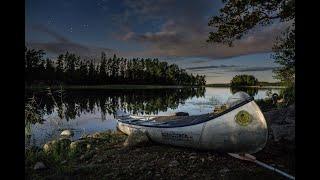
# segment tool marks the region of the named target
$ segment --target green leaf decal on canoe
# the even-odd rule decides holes
[[[235,117],[235,120],[239,125],[246,126],[252,122],[252,117],[247,111],[243,110],[241,111],[239,111]]]

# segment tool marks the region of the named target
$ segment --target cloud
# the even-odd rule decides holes
[[[113,50],[112,49],[85,45],[79,43],[73,42],[67,38],[60,34],[47,28],[46,26],[42,25],[36,25],[38,26],[33,26],[33,29],[46,34],[54,38],[55,40],[56,41],[48,42],[27,42],[26,44],[29,48],[40,49],[44,50],[45,52],[55,54],[55,55],[62,54],[68,52],[74,53],[82,57],[100,57],[101,53],[102,52],[106,52],[105,53],[110,56],[117,52]]]
[[[32,26],[32,28],[33,30],[45,33],[51,36],[57,40],[59,42],[67,43],[70,41],[67,38],[49,29],[46,26],[42,25],[36,25]]]
[[[186,70],[193,71],[197,71],[204,72],[208,73],[221,74],[221,72],[215,72],[209,71],[213,69],[222,71],[227,72],[259,72],[273,70],[278,67],[266,66],[260,66],[250,67],[246,67],[235,65],[210,65],[208,66],[203,66],[191,67],[185,68]]]
[[[130,32],[125,36],[127,41],[133,41],[141,43],[150,43],[150,48],[140,52],[141,55],[165,56],[186,57],[194,56],[211,58],[212,59],[221,59],[244,55],[261,53],[265,53],[272,52],[272,48],[275,40],[288,25],[284,23],[268,27],[260,31],[252,32],[244,37],[244,38],[235,42],[233,48],[223,44],[210,44],[204,43],[207,37],[207,33],[184,32],[180,31],[178,27],[169,30],[165,24],[162,29],[163,30],[153,33],[148,32],[143,34],[139,34],[132,32]],[[186,27],[182,29],[186,29]]]
[[[220,59],[233,57],[243,55],[271,52],[275,38],[291,23],[275,23],[274,25],[263,27],[257,27],[250,32],[242,39],[235,42],[233,48],[226,45],[213,43],[213,44],[205,43],[209,33],[212,29],[207,26],[208,18],[214,15],[215,10],[219,9],[222,4],[216,4],[209,0],[196,1],[192,0],[187,0],[182,3],[177,0],[144,0],[140,1],[126,0],[124,4],[126,10],[122,19],[126,22],[126,29],[116,36],[121,40],[134,42],[142,44],[147,44],[149,47],[144,50],[132,53],[126,51],[127,55],[142,56],[154,56],[161,57],[165,56],[184,57],[207,57],[213,59]],[[141,23],[142,25],[149,24],[157,19],[161,22],[156,31],[140,32],[135,31],[136,24],[132,24],[132,22]],[[135,22],[132,18],[136,18]]]
[[[193,67],[185,68],[188,70],[201,70],[206,69],[204,70],[211,69],[222,69],[234,67],[238,67],[234,65],[222,65],[214,66],[216,65],[212,65],[210,66],[205,66]]]
[[[221,77],[223,76],[215,75],[205,75],[206,78],[211,77]]]
[[[261,71],[259,72],[263,71],[267,71],[276,69],[278,67],[245,67],[247,68],[243,68],[232,70],[234,72],[250,72]]]

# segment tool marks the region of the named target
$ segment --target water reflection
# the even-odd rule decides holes
[[[241,91],[245,92],[251,96],[253,97],[258,94],[258,91],[259,89],[255,87],[230,87],[230,91],[233,95],[234,94],[237,92]]]
[[[62,130],[67,129],[72,129],[75,134],[73,140],[78,139],[85,134],[91,134],[108,130],[116,130],[117,121],[114,117],[115,113],[118,109],[124,110],[131,114],[143,114],[168,115],[180,111],[187,112],[191,115],[197,115],[212,112],[215,105],[225,103],[235,90],[231,90],[228,88],[217,88],[205,87],[207,88],[157,89],[144,89],[102,90],[66,90],[62,93],[57,90],[52,90],[51,94],[47,90],[39,91],[26,91],[25,102],[30,102],[29,98],[34,96],[35,108],[26,106],[27,112],[31,112],[30,118],[34,112],[36,114],[41,114],[39,119],[35,118],[31,118],[26,124],[26,134],[29,139],[26,139],[26,145],[31,144],[42,145],[48,141],[59,138]],[[246,91],[256,99],[262,99],[266,97],[268,89],[259,89],[257,93]],[[272,89],[272,93],[279,91],[275,89]]]
[[[33,96],[37,104],[37,109],[44,115],[49,115],[56,112],[60,119],[66,119],[67,121],[75,119],[84,113],[93,113],[97,106],[101,112],[102,119],[105,119],[106,114],[112,115],[114,116],[117,110],[120,109],[133,114],[158,114],[159,111],[165,111],[169,108],[176,109],[179,105],[184,103],[188,98],[195,97],[203,97],[205,93],[205,88],[201,87],[202,88],[184,88],[162,89],[139,89],[107,90],[67,90],[62,93],[58,91],[52,91],[52,93],[45,91],[26,91],[26,100]]]

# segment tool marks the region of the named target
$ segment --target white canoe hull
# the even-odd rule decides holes
[[[267,141],[268,134],[266,121],[260,109],[254,101],[251,101],[243,105],[211,120],[196,124],[179,127],[167,127],[147,126],[135,125],[118,120],[118,129],[128,135],[129,135],[134,131],[139,130],[147,133],[150,139],[156,142],[170,145],[195,148],[199,149],[220,151],[234,153],[254,153],[263,149]],[[246,111],[252,116],[252,122],[246,125],[242,125],[236,122],[235,119],[236,114],[244,109]]]

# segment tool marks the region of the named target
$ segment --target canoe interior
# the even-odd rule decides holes
[[[252,99],[254,98],[250,98],[234,106],[229,108],[222,112],[215,114],[217,113],[209,113],[200,115],[186,116],[163,116],[151,118],[144,118],[140,119],[136,118],[133,118],[129,116],[122,118],[121,118],[117,120],[123,123],[133,125],[151,127],[164,127],[168,128],[173,127],[180,127],[193,125],[201,123],[212,120],[223,115],[248,103],[254,100]]]

